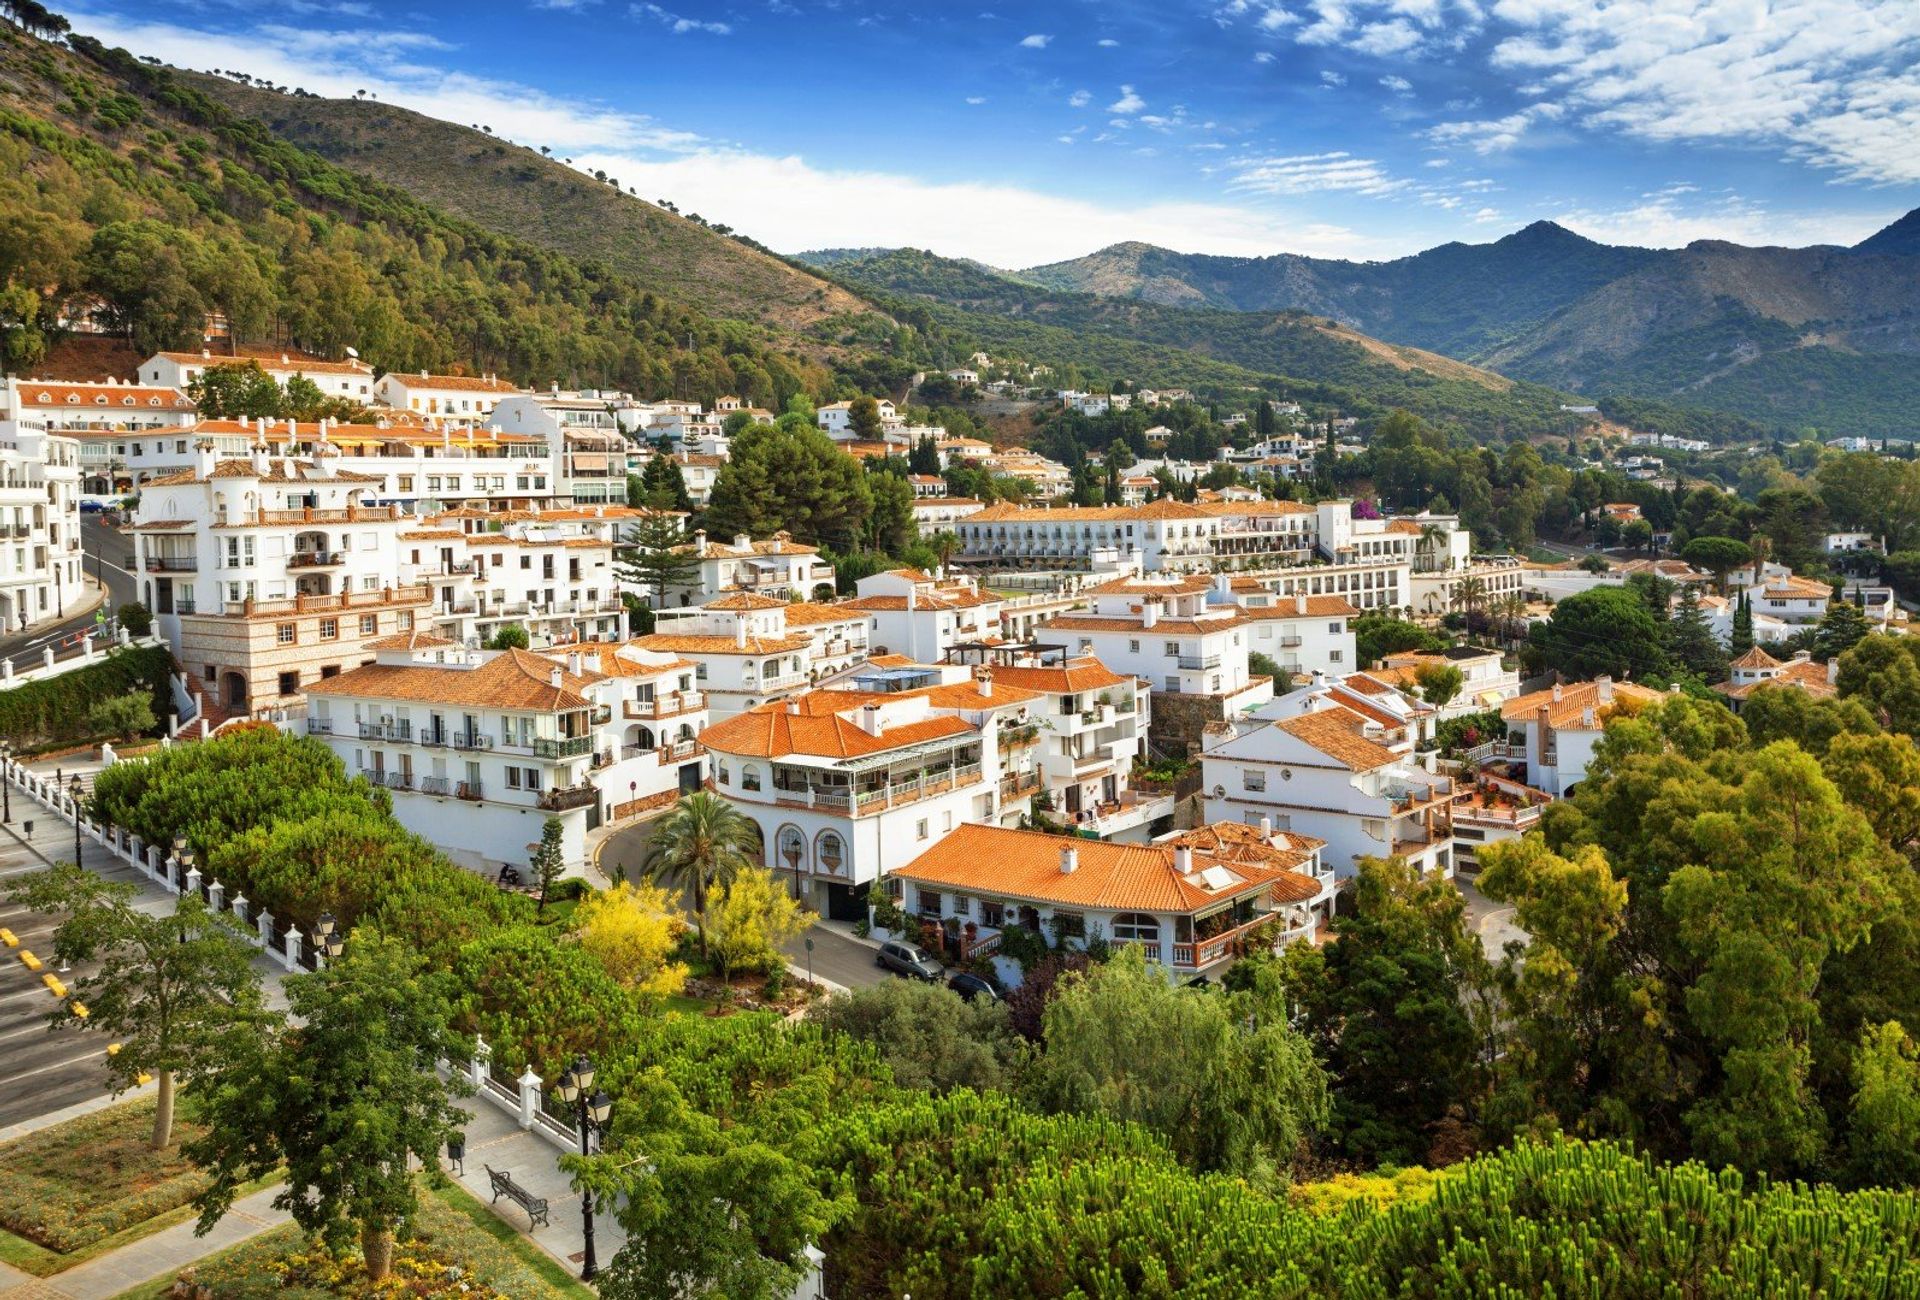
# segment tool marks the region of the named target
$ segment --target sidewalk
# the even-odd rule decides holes
[[[9,1287],[7,1273],[0,1273],[0,1300],[107,1300],[131,1288],[171,1276],[191,1264],[289,1220],[289,1215],[270,1206],[280,1189],[272,1186],[236,1201],[231,1210],[204,1237],[194,1237],[194,1220],[180,1223],[44,1280],[21,1275],[25,1280]]]
[[[557,1163],[562,1151],[547,1140],[519,1127],[516,1118],[483,1098],[474,1095],[456,1103],[468,1114],[463,1172],[447,1168],[448,1175],[505,1221],[577,1275],[584,1258],[584,1235],[581,1197]],[[496,1203],[486,1167],[511,1175],[516,1183],[548,1201],[549,1224],[531,1229],[526,1212],[503,1196]],[[597,1262],[603,1269],[626,1239],[624,1232],[605,1207],[597,1206],[594,1218]]]

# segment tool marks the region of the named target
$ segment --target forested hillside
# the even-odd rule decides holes
[[[199,345],[204,313],[224,312],[239,338],[284,340],[327,356],[352,345],[377,368],[407,370],[470,366],[530,384],[610,386],[704,400],[732,391],[773,407],[799,391],[830,391],[833,375],[822,361],[790,352],[765,326],[718,319],[647,289],[608,267],[486,230],[281,140],[258,121],[236,113],[169,71],[76,35],[70,52],[0,25],[0,227],[13,235],[0,243],[0,357],[9,370],[31,373],[63,312],[93,305],[140,350]]]
[[[1444,426],[1484,436],[1576,432],[1582,422],[1559,409],[1566,395],[1414,349],[1381,343],[1323,319],[1297,312],[1261,313],[1191,309],[1050,290],[1006,278],[974,264],[905,249],[867,255],[803,255],[884,302],[901,321],[970,336],[989,349],[1077,364],[1083,371],[1155,385],[1235,384],[1260,387],[1299,400],[1333,405],[1364,416],[1404,407]]]

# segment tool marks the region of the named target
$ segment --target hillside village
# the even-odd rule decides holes
[[[190,71],[100,41],[36,0],[0,0],[0,230],[0,407],[0,1300],[412,1295],[432,1300],[1084,1300],[1085,1296],[1920,1295],[1920,489],[1902,366],[1915,214],[1850,247],[1637,249],[1585,240],[1552,222],[1385,262],[1179,254],[1131,238],[1090,257],[1012,271],[909,246],[783,253],[556,150],[329,87],[332,99],[245,69]],[[599,59],[567,58],[569,87],[743,65],[625,53],[614,13],[556,4],[505,23],[595,24]],[[1821,307],[1760,318],[1705,277],[1728,264],[1818,271]],[[639,5],[623,21],[679,52],[754,35],[762,15]],[[1142,77],[1104,111],[1130,143],[1204,128]],[[396,13],[388,41],[471,91],[470,44],[418,39]],[[1368,185],[1439,214],[1454,172]],[[1377,165],[1334,151],[1261,170],[1356,177]],[[1050,59],[1047,30],[1010,43],[984,13],[966,35]],[[842,15],[773,5],[790,39]],[[1260,38],[1320,48],[1272,8]]]

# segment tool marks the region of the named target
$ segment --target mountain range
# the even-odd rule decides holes
[[[1539,222],[1485,246],[1451,243],[1394,261],[1363,263],[1280,254],[1255,258],[1186,254],[1137,243],[1119,244],[1074,260],[1003,274],[1021,284],[1184,309],[1246,313],[1305,310],[1394,343],[1424,348],[1511,376],[1580,393],[1658,397],[1730,412],[1779,428],[1812,425],[1833,433],[1920,431],[1920,209],[1853,247],[1754,248],[1707,240],[1678,249],[1615,247],[1584,238],[1552,222]]]

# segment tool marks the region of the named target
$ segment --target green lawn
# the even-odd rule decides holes
[[[411,1239],[396,1244],[393,1277],[398,1280],[391,1294],[422,1297],[461,1296],[468,1300],[589,1300],[595,1293],[572,1277],[564,1267],[461,1188],[452,1185],[425,1193]],[[224,1300],[319,1300],[368,1294],[356,1248],[336,1257],[310,1241],[298,1227],[286,1224],[204,1259],[180,1275]],[[175,1282],[170,1278],[121,1293],[113,1300],[167,1300]]]
[[[175,1120],[175,1145],[163,1153],[148,1149],[155,1101],[150,1096],[105,1109],[29,1135],[0,1149],[0,1259],[37,1276],[48,1276],[193,1215],[187,1203],[206,1185],[207,1178],[180,1155],[178,1140],[195,1131],[184,1117]]]

